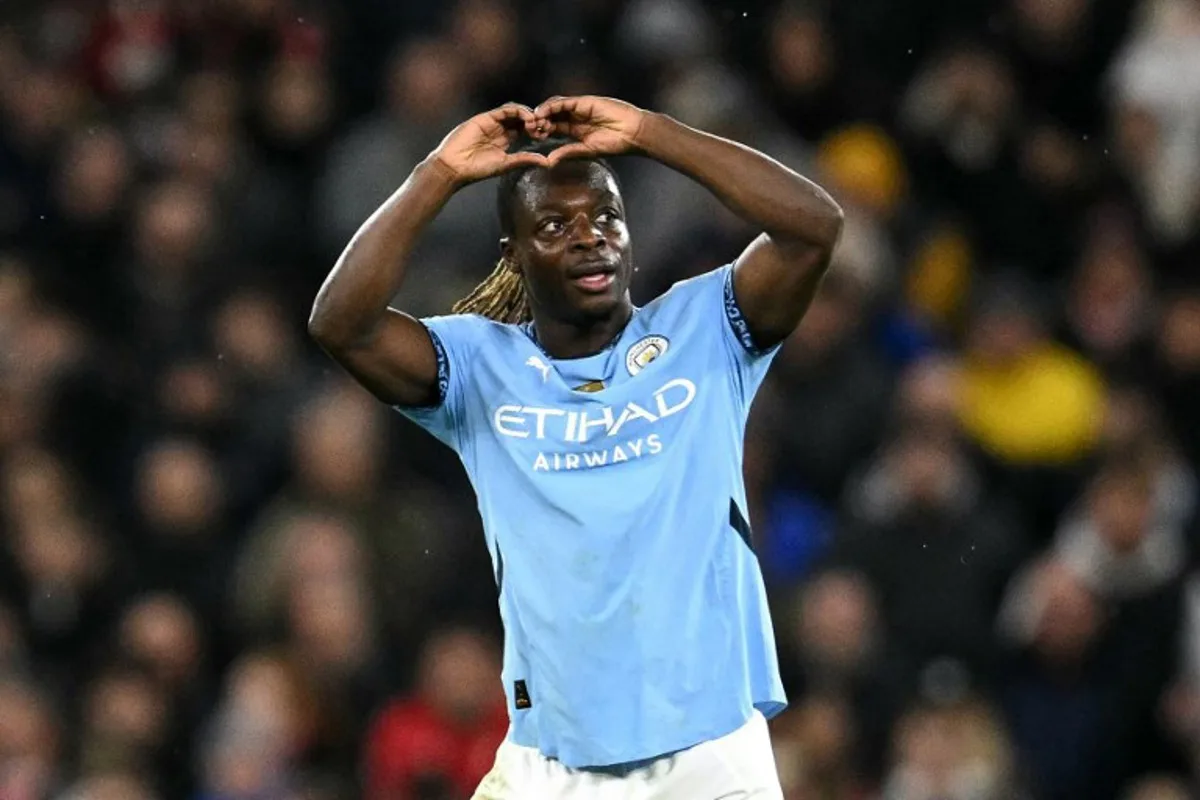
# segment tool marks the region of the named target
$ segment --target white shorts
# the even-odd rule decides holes
[[[629,770],[586,770],[572,769],[545,757],[535,749],[514,744],[506,740],[498,749],[495,765],[478,787],[472,800],[782,800],[783,796],[776,770],[767,724],[761,713],[756,710],[746,724],[730,734],[663,757]]]

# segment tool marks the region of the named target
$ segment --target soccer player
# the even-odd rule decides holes
[[[742,475],[743,430],[753,397],[779,345],[798,324],[829,263],[842,226],[842,210],[821,188],[759,152],[612,98],[554,97],[534,109],[512,103],[472,118],[454,129],[355,234],[319,293],[308,325],[313,336],[361,384],[456,451],[472,480],[495,572],[505,636],[503,679],[512,724],[492,771],[476,791],[478,800],[781,798],[765,720],[785,707],[762,576],[753,552]],[[648,156],[695,179],[761,233],[733,263],[678,284],[640,309],[628,296],[633,260],[620,186],[604,155]],[[419,320],[391,308],[418,236],[458,188],[498,174],[502,257],[492,274],[449,315]]]

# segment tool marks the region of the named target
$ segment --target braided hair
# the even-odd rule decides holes
[[[452,306],[452,314],[478,314],[501,323],[516,324],[532,321],[532,314],[519,266],[503,256],[488,276],[471,292]],[[539,167],[526,166],[501,174],[497,189],[497,213],[502,234],[507,237],[511,236],[515,227],[514,206],[518,198],[518,186],[526,174]],[[533,152],[547,155],[555,149],[573,140],[562,137],[552,137],[541,141],[533,141],[519,148],[516,152]],[[589,160],[599,164],[610,173],[620,191],[620,182],[616,172],[606,160],[597,158]]]

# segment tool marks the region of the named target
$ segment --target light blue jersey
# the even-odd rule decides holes
[[[777,348],[756,351],[732,292],[732,268],[727,266],[677,285],[636,313],[614,344],[596,355],[572,360],[554,360],[539,348],[530,326],[500,324],[473,314],[424,319],[438,351],[442,403],[434,408],[399,409],[458,453],[475,489],[500,592],[500,609],[505,631],[503,678],[511,719],[510,739],[572,767],[624,764],[652,758],[728,734],[746,722],[755,707],[769,718],[785,707],[763,581],[751,544],[742,474],[743,436],[751,401]]]

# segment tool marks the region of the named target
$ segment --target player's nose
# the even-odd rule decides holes
[[[603,231],[590,219],[584,215],[580,215],[572,223],[570,235],[570,245],[573,250],[586,250],[599,248],[607,244]]]

